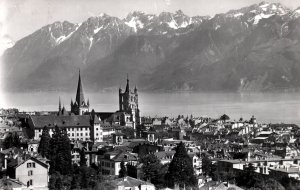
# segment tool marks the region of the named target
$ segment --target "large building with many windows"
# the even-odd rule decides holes
[[[43,128],[46,127],[48,128],[50,136],[52,136],[54,130],[56,125],[61,129],[66,130],[69,137],[72,142],[72,140],[93,141],[98,142],[102,142],[103,138],[103,134],[102,129],[100,126],[100,119],[96,117],[92,118],[92,116],[88,115],[72,115],[64,116],[49,115],[45,116],[30,116],[28,120],[28,124],[30,128],[34,131],[34,139],[39,140],[42,134]]]

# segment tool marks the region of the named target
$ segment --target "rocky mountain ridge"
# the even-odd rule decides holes
[[[4,73],[5,89],[17,91],[38,90],[73,90],[72,84],[76,82],[78,68],[82,68],[82,73],[86,89],[98,91],[118,88],[124,81],[125,76],[129,72],[132,82],[137,84],[140,89],[154,91],[179,90],[206,91],[224,90],[229,91],[265,91],[298,89],[300,85],[300,79],[297,74],[300,69],[299,39],[300,35],[300,8],[292,10],[278,3],[271,3],[263,2],[261,3],[215,15],[214,17],[202,16],[189,17],[179,10],[175,13],[164,12],[158,15],[133,12],[123,19],[107,15],[103,13],[95,17],[91,17],[79,24],[74,24],[66,21],[53,23],[16,42],[14,46],[6,50],[2,56]]]

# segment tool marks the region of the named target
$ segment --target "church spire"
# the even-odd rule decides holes
[[[84,103],[84,97],[83,90],[82,86],[80,72],[80,68],[79,71],[79,76],[77,90],[76,96],[76,100],[75,100],[79,106],[83,104],[81,103]]]
[[[59,95],[59,113],[61,110],[61,100]]]
[[[129,81],[128,72],[127,74],[127,82],[125,92],[129,92]]]

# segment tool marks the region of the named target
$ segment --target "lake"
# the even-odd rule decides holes
[[[271,123],[282,123],[280,122],[300,124],[300,93],[251,93],[247,94],[233,93],[195,93],[184,92],[180,93],[139,93],[139,105],[142,116],[165,116],[176,117],[179,115],[207,116],[216,118],[225,113],[233,120],[237,120],[241,117],[247,120],[253,115],[257,118],[258,122]],[[16,93],[2,94],[2,100],[1,107],[15,107],[22,111],[51,111],[58,110],[58,101],[60,95],[62,104],[64,104],[67,110],[70,110],[70,104],[71,98],[75,99],[75,93],[51,92],[39,92],[37,93]],[[110,112],[118,110],[118,93],[93,93],[85,92],[85,99],[89,98],[91,108],[99,112]]]

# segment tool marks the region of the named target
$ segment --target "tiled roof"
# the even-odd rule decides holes
[[[46,168],[48,168],[48,165],[40,160],[36,158],[32,157],[31,157],[27,159],[15,166],[15,168],[19,167],[21,165],[27,161],[27,160],[31,160],[37,163]]]
[[[16,154],[23,153],[23,150],[15,147],[11,147],[13,148],[9,148],[1,151],[0,153],[6,155],[11,153]]]
[[[112,184],[116,184],[118,186],[124,186],[125,188],[128,187],[138,187],[140,185],[152,185],[154,184],[144,181],[134,178],[127,176],[123,178],[114,179],[116,180],[111,181]]]
[[[54,128],[56,124],[59,127],[89,127],[90,125],[90,116],[86,115],[77,115],[63,116],[59,116],[49,115],[47,116],[30,116],[30,120],[31,119],[34,126],[34,128],[41,128],[41,129],[45,126],[47,126],[49,128]]]
[[[110,152],[109,152],[105,154],[112,155],[116,155],[112,158],[110,159],[117,162],[126,161],[137,161],[138,159],[138,157],[134,154],[121,150],[117,150]]]
[[[115,112],[95,112],[95,115],[101,119],[102,121],[106,120],[112,116]],[[85,113],[85,115],[88,114],[88,115],[92,112],[87,112],[89,113]]]
[[[162,159],[169,158],[173,158],[174,154],[175,156],[176,151],[158,151],[160,152],[155,152],[154,154],[157,158]],[[192,157],[196,154],[192,152],[188,152],[188,155],[192,158],[194,158]]]

